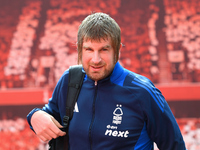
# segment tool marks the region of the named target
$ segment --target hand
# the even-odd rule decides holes
[[[52,116],[44,111],[41,110],[36,112],[32,115],[31,122],[31,124],[35,132],[42,141],[46,142],[52,139],[52,138],[56,138],[60,136],[63,136],[67,133],[62,131],[58,128],[63,128],[63,126]]]

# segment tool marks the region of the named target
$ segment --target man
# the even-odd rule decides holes
[[[94,13],[85,18],[81,24],[78,31],[78,40],[77,44],[78,50],[78,61],[83,65],[83,70],[86,74],[84,80],[77,102],[77,106],[75,110],[69,126],[69,148],[73,150],[104,150],[102,149],[115,150],[119,149],[128,150],[152,150],[154,141],[157,145],[160,150],[185,150],[185,145],[180,130],[174,117],[167,103],[159,90],[154,86],[150,80],[145,77],[132,72],[122,67],[118,61],[119,55],[119,51],[121,47],[121,33],[120,28],[116,22],[108,15],[103,13]],[[63,121],[62,119],[65,114],[65,103],[67,95],[68,75],[68,69],[59,80],[51,98],[48,104],[44,106],[42,110],[37,108],[33,110],[28,114],[27,118],[30,125],[41,140],[48,141],[59,136],[64,136],[66,132],[60,131]]]

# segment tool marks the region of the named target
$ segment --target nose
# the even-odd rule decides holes
[[[98,64],[101,60],[101,57],[99,52],[98,51],[94,51],[93,57],[92,60],[94,64]]]

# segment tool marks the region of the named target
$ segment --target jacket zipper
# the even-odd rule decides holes
[[[92,114],[92,119],[89,129],[89,136],[90,146],[90,150],[92,150],[92,137],[91,132],[94,120],[95,116],[95,105],[97,94],[97,81],[95,81],[94,85],[95,83],[95,93],[93,101]]]

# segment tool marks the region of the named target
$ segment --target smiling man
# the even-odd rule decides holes
[[[130,71],[122,67],[118,61],[120,48],[122,47],[121,40],[121,33],[120,28],[116,22],[108,15],[104,13],[95,13],[86,17],[79,26],[77,46],[78,50],[78,62],[82,64],[82,71],[86,73],[80,93],[77,102],[76,109],[70,122],[68,131],[69,139],[68,149],[73,150],[153,150],[153,143],[155,142],[160,150],[185,150],[185,145],[180,130],[174,117],[169,107],[162,94],[153,84],[149,79],[145,77]],[[69,70],[66,70],[58,82],[50,99],[48,104],[41,109],[37,108],[32,110],[27,117],[30,127],[34,130],[38,137],[44,141],[48,141],[59,136],[66,136],[66,133],[60,130],[62,126],[65,113],[65,104],[66,102]]]

